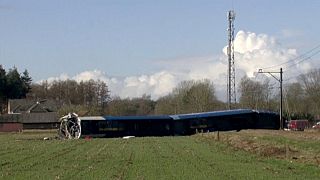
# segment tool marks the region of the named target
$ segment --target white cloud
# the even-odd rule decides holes
[[[121,89],[119,95],[122,97],[136,97],[141,96],[144,94],[148,94],[152,95],[153,98],[157,98],[161,96],[163,96],[169,93],[174,88],[177,83],[176,81],[176,77],[172,74],[166,71],[162,71],[151,75],[146,75],[136,76],[126,77],[123,82],[123,89]]]
[[[81,73],[77,75],[72,78],[73,79],[79,82],[82,81],[89,81],[91,79],[95,80],[99,80],[108,82],[110,80],[105,76],[107,75],[103,72],[99,70],[94,70],[92,71],[87,71],[81,72]]]
[[[236,34],[236,37],[234,41],[234,48],[235,52],[242,54],[250,52],[254,52],[256,50],[267,49],[271,47],[275,47],[276,46],[276,42],[274,38],[269,36],[265,34],[260,34],[256,35],[255,33],[240,31]],[[224,54],[228,54],[226,52],[226,46],[223,51],[224,51]]]
[[[289,49],[281,47],[277,42],[274,37],[271,37],[265,34],[260,34],[256,35],[255,33],[249,32],[239,31],[236,36],[234,43],[235,50],[236,68],[239,69],[244,70],[249,77],[253,77],[255,72],[260,68],[265,68],[283,63],[297,56],[297,51],[294,49]],[[223,50],[224,54],[226,54],[226,46]],[[281,67],[274,67],[278,69]]]
[[[138,97],[147,94],[156,99],[171,92],[174,87],[180,82],[184,80],[192,80],[210,79],[215,84],[217,93],[219,99],[225,100],[227,77],[227,67],[226,46],[223,49],[224,54],[219,55],[215,57],[203,57],[183,58],[160,61],[158,63],[164,70],[148,75],[130,76],[122,78],[116,77],[110,77],[100,70],[86,71],[74,76],[71,78],[77,81],[93,79],[95,80],[99,79],[107,83],[113,96],[114,95],[118,95],[123,98],[130,97]],[[235,49],[236,76],[238,81],[245,74],[250,77],[253,77],[254,73],[260,68],[268,67],[283,63],[297,56],[297,51],[294,49],[289,49],[281,47],[277,42],[275,38],[264,34],[257,34],[250,32],[239,31],[236,36],[234,41]],[[302,63],[293,68],[305,71],[311,67],[309,63]],[[59,77],[49,79],[53,80],[60,79],[66,79],[70,77],[64,74]]]

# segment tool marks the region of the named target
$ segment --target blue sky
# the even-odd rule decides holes
[[[71,78],[83,72],[97,72],[109,82],[114,76],[121,79],[112,79],[118,82],[123,80],[122,85],[127,77],[141,77],[145,74],[149,82],[152,75],[162,72],[169,72],[173,76],[184,71],[194,71],[186,63],[196,63],[197,59],[207,57],[207,61],[219,61],[223,55],[222,50],[227,40],[227,11],[233,8],[236,13],[235,27],[237,32],[241,30],[248,33],[264,34],[271,38],[276,39],[276,43],[284,49],[294,49],[298,55],[320,44],[318,17],[320,17],[320,1],[316,0],[305,1],[273,0],[228,1],[222,0],[123,0],[36,0],[23,0],[19,1],[11,0],[0,0],[0,63],[7,69],[16,66],[21,71],[27,69],[35,81],[61,76],[62,73]],[[176,78],[172,85],[176,84],[178,80],[189,79],[187,78]],[[188,66],[175,71],[177,65],[182,66]]]

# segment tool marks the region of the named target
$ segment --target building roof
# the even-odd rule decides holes
[[[50,100],[43,100],[39,101],[26,99],[10,99],[9,102],[8,114],[17,113],[31,113],[50,112],[56,112],[58,108],[57,104],[54,101]]]

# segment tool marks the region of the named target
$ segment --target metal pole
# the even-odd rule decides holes
[[[283,126],[284,122],[283,124],[283,117],[282,119],[283,113],[283,93],[282,93],[283,91],[282,87],[283,81],[282,76],[283,72],[281,67],[280,69],[280,129],[281,129],[285,128]]]
[[[235,15],[234,11],[229,11],[228,14],[228,23],[229,21],[228,28],[228,46],[227,50],[228,60],[228,80],[227,84],[228,92],[227,90],[228,96],[228,108],[231,109],[233,108],[236,103],[236,97],[235,80],[235,76],[234,49],[234,25]]]
[[[227,85],[228,91],[228,105],[229,111],[231,108],[232,99],[231,96],[231,86],[232,86],[231,82],[232,82],[231,78],[232,78],[231,72],[231,68],[232,62],[231,64],[232,58],[231,53],[232,47],[231,49],[232,43],[232,14],[230,10],[228,13],[228,23],[229,21],[228,28],[228,46],[227,50],[228,60],[228,80]]]
[[[280,110],[279,114],[280,112],[280,117],[279,121],[280,125],[279,127],[280,129],[284,129],[283,125],[284,125],[283,119],[282,115],[283,117],[283,72],[282,68],[280,68],[280,72],[263,72],[262,69],[259,69],[258,73],[267,73],[269,74],[274,78],[280,83]],[[278,79],[275,75],[274,77],[273,73],[280,73],[280,79]]]

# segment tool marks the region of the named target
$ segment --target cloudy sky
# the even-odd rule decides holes
[[[198,80],[206,78],[212,80],[216,87],[218,96],[222,100],[226,99],[227,61],[225,50],[227,42],[227,11],[233,8],[236,13],[235,26],[236,31],[235,46],[236,77],[238,82],[244,75],[260,80],[255,75],[258,69],[262,68],[267,71],[279,71],[280,66],[284,68],[284,78],[293,80],[296,75],[305,72],[311,68],[319,68],[320,64],[318,52],[320,42],[318,17],[320,17],[320,1],[316,0],[305,1],[273,0],[246,0],[242,1],[208,0],[85,0],[36,0],[21,1],[11,0],[0,0],[0,63],[7,69],[17,67],[19,71],[28,70],[35,83],[42,80],[69,79],[81,80],[100,79],[107,82],[112,94],[124,97],[137,97],[143,94],[150,94],[154,99],[167,94],[180,82],[184,80]]]

